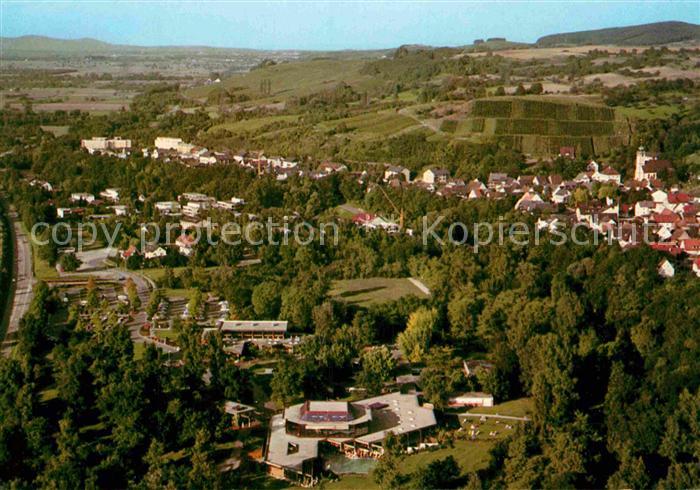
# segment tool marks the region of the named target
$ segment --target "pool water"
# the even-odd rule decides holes
[[[329,469],[334,473],[338,475],[347,474],[367,474],[377,465],[377,460],[369,458],[359,458],[351,459],[346,457],[341,453],[330,454],[324,456],[325,464],[325,468]]]

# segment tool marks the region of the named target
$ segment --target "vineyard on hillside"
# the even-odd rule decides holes
[[[616,121],[614,110],[609,107],[562,101],[547,101],[540,98],[509,97],[494,99],[478,99],[473,102],[469,116],[465,119],[446,126],[447,130],[457,136],[464,136],[477,134],[486,138],[494,138],[512,145],[519,150],[534,155],[556,155],[561,146],[574,146],[580,154],[598,154],[608,152],[613,146],[628,143],[629,132],[627,125]]]

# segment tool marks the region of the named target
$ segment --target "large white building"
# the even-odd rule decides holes
[[[120,137],[109,138],[103,137],[92,137],[94,138],[81,140],[81,148],[86,149],[90,154],[101,153],[125,153],[131,149],[131,140],[127,139],[123,139]]]
[[[155,145],[156,149],[161,150],[175,150],[179,147],[177,146],[183,143],[183,141],[181,138],[165,137],[157,137],[155,140]]]

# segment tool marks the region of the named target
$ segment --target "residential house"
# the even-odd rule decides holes
[[[114,212],[115,216],[127,216],[128,214],[128,207],[125,205],[115,205],[110,207]]]
[[[695,239],[691,238],[686,238],[680,242],[680,248],[687,254],[693,256],[700,256],[700,239],[696,238]]]
[[[70,201],[73,202],[80,202],[91,203],[96,200],[94,195],[89,193],[80,192],[78,193],[72,193],[70,197]]]
[[[115,202],[118,202],[120,197],[119,195],[119,191],[116,189],[112,188],[108,188],[101,192],[100,191],[100,196],[105,199],[108,200]]]
[[[674,277],[675,273],[675,268],[671,262],[667,259],[663,259],[659,264],[657,270],[659,275],[664,278],[670,278]]]
[[[181,234],[176,238],[176,242],[175,244],[178,248],[179,253],[184,256],[189,257],[193,253],[197,240],[193,236],[185,234]]]
[[[161,214],[166,215],[178,213],[181,211],[181,206],[178,202],[174,201],[161,201],[155,203],[155,207],[157,211]]]
[[[433,185],[438,184],[446,184],[449,177],[449,173],[446,169],[438,168],[429,168],[423,172],[422,177],[422,181],[427,184]]]
[[[344,164],[329,162],[322,163],[319,168],[319,171],[324,174],[327,175],[334,173],[347,171],[348,167]]]
[[[37,179],[32,179],[29,183],[30,186],[35,187],[40,187],[46,191],[51,192],[53,192],[54,188],[53,187],[49,182]]]
[[[401,166],[396,166],[390,165],[386,167],[384,174],[384,181],[387,182],[393,179],[402,179],[407,182],[411,182],[410,175],[410,170],[406,168]]]
[[[532,208],[533,203],[538,203],[534,206],[538,206],[544,203],[544,200],[535,192],[527,192],[515,203],[515,209],[520,211]]]
[[[563,146],[565,147],[560,147],[558,156],[571,159],[575,159],[575,147],[567,146]]]
[[[144,249],[143,254],[144,258],[148,260],[163,258],[167,255],[167,251],[162,246],[154,245],[147,245]]]
[[[692,271],[697,275],[695,276],[700,277],[700,258],[693,260],[692,265]]]
[[[621,182],[621,177],[620,173],[611,167],[607,165],[602,171],[598,172],[599,171],[594,172],[591,178],[596,182],[605,183],[614,183],[620,186]]]

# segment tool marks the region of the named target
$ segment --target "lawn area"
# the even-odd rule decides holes
[[[134,360],[139,360],[143,358],[146,348],[146,346],[144,342],[134,342],[133,346]]]
[[[67,135],[69,130],[69,126],[44,125],[40,126],[43,131],[51,133],[56,137]]]
[[[407,278],[368,278],[364,279],[339,280],[333,282],[329,294],[331,298],[339,299],[355,305],[363,306],[396,300],[407,295],[415,295],[421,298],[429,297],[419,289]]]
[[[501,415],[522,417],[529,416],[533,413],[534,407],[533,400],[530,398],[522,398],[513,400],[492,406],[493,407],[475,407],[469,410],[469,412],[474,413],[497,414]]]
[[[35,276],[38,280],[55,279],[59,277],[58,271],[45,260],[39,257],[38,250],[38,246],[33,241],[30,234],[22,223],[22,228],[24,232],[29,238],[30,245],[32,250],[32,264]]]
[[[154,329],[150,332],[154,335],[162,339],[165,339],[173,341],[177,340],[179,334],[175,330],[171,328],[167,329]]]
[[[406,456],[400,465],[402,475],[407,475],[436,460],[449,456],[453,456],[459,465],[464,475],[485,467],[489,460],[489,452],[495,441],[477,441],[457,440],[452,448],[448,447],[430,451],[425,451]],[[328,482],[324,487],[337,490],[378,489],[380,487],[374,482],[371,473],[367,475],[346,475],[336,482]]]

